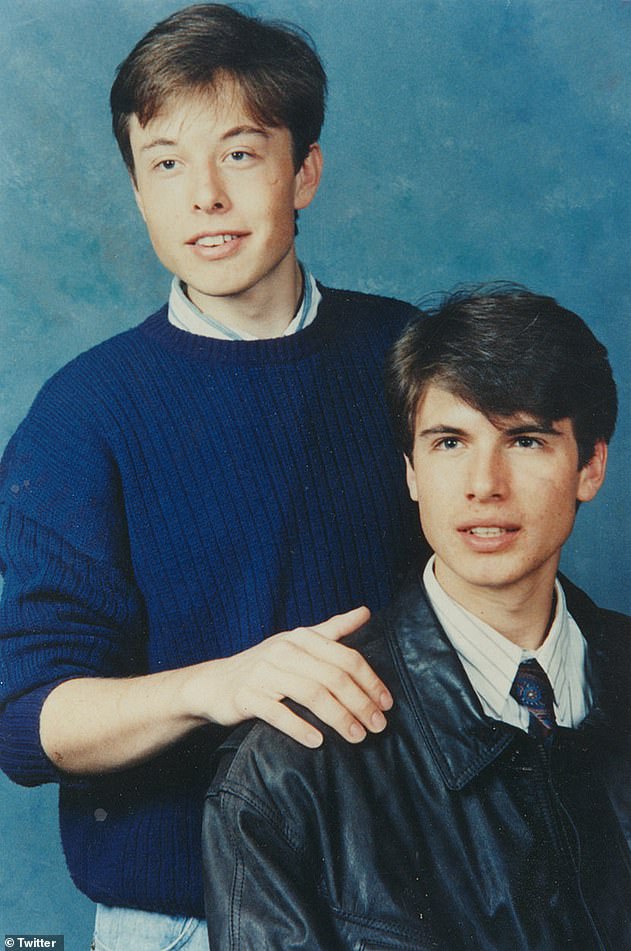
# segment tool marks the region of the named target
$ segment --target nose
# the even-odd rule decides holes
[[[491,501],[504,498],[508,492],[508,475],[506,462],[500,448],[484,448],[478,447],[470,456],[467,474],[466,497],[471,501]]]
[[[210,163],[199,168],[194,176],[192,188],[192,206],[194,211],[201,211],[206,213],[226,211],[230,206],[230,201],[220,172]]]

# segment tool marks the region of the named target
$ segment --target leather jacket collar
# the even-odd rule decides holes
[[[459,791],[486,768],[521,733],[516,728],[490,718],[485,714],[454,650],[435,616],[427,599],[420,576],[414,575],[384,617],[387,638],[394,663],[404,686],[411,710],[428,744],[436,765],[448,788]],[[592,680],[594,703],[592,710],[578,731],[560,730],[569,742],[578,735],[599,731],[608,723],[616,723],[615,734],[631,735],[628,694],[612,681],[617,665],[611,663],[612,640],[610,635],[605,639],[602,623],[595,622],[597,609],[586,595],[565,579],[561,578],[569,607],[590,647],[590,676]]]

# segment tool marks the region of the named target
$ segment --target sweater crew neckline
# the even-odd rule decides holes
[[[242,365],[279,364],[291,362],[307,357],[320,348],[329,335],[331,323],[331,291],[318,285],[322,298],[315,321],[294,335],[254,340],[226,340],[196,335],[173,326],[168,319],[168,308],[166,304],[141,324],[139,329],[166,350],[191,360],[224,364]]]

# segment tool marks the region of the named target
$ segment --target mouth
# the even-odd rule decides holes
[[[486,524],[482,525],[469,523],[458,527],[458,531],[466,545],[474,552],[487,554],[501,552],[510,547],[520,535],[520,526],[513,524]]]
[[[222,233],[220,234],[203,234],[193,239],[188,243],[196,246],[206,248],[212,248],[219,247],[236,240],[243,235],[235,233]]]
[[[496,538],[509,533],[514,532],[518,529],[496,526],[476,526],[463,530],[468,534],[482,538]]]

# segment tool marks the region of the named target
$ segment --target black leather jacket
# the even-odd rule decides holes
[[[630,951],[631,947],[631,686],[630,619],[597,609],[582,592],[563,581],[569,608],[588,641],[595,707],[578,730],[559,729],[550,748],[519,730],[485,716],[457,658],[427,602],[421,582],[414,579],[391,608],[362,629],[353,640],[390,687],[396,700],[386,732],[353,747],[329,732],[322,749],[309,751],[264,725],[256,725],[239,744],[243,731],[225,745],[207,800],[204,825],[205,885],[211,951],[337,951],[342,948],[357,951],[427,951]]]

